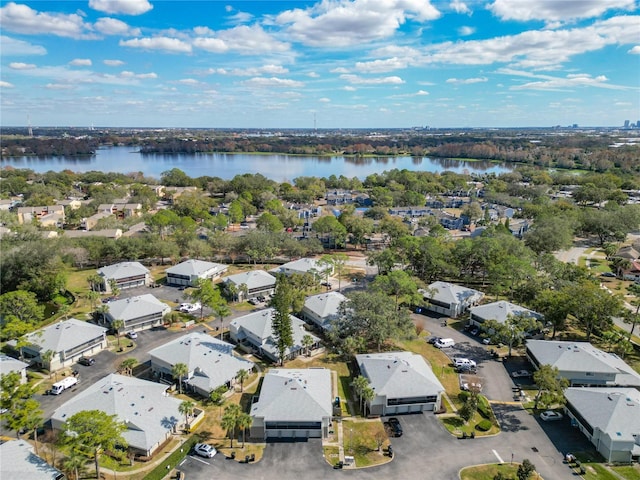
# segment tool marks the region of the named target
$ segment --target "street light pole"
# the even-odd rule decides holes
[[[353,428],[350,428],[350,453],[354,454],[353,453]]]
[[[511,464],[513,464],[514,453],[512,451],[511,454]]]

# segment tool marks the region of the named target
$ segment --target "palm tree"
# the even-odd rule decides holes
[[[246,369],[242,369],[237,372],[236,379],[240,382],[241,388],[241,392],[243,392],[243,382],[249,377],[249,373]]]
[[[185,415],[185,428],[188,432],[189,429],[189,425],[188,418],[192,414],[195,407],[195,406],[194,402],[190,401],[182,401],[179,406],[178,410],[181,414]]]
[[[242,436],[243,440],[242,447],[244,449],[245,442],[246,430],[252,426],[253,419],[249,413],[243,412],[238,416],[237,421],[237,425],[242,431]]]
[[[125,372],[126,375],[131,376],[133,371],[134,366],[137,365],[138,361],[137,359],[131,357],[126,359],[122,362],[121,363],[119,367],[120,370]]]
[[[217,315],[221,322],[220,331],[220,339],[223,340],[224,318],[231,315],[231,311],[226,302],[214,306],[214,311],[216,315]]]
[[[111,292],[112,296],[117,297],[119,296],[120,290],[115,279],[109,279],[108,282]]]
[[[363,416],[366,416],[366,408],[368,403],[372,401],[375,397],[375,391],[369,386],[368,386],[362,391],[361,396],[362,394],[363,405],[362,410]]]
[[[230,404],[225,408],[221,423],[222,428],[223,428],[230,433],[231,444],[229,448],[233,448],[233,440],[235,436],[235,431],[238,424],[238,419],[242,412],[241,407],[237,404]]]
[[[189,370],[187,365],[183,363],[176,363],[172,368],[171,373],[174,379],[178,378],[179,384],[179,393],[182,393],[182,378],[188,374]]]
[[[80,480],[79,471],[87,464],[87,459],[83,456],[73,451],[63,462],[63,468],[68,472],[73,472],[75,480]]]
[[[90,302],[92,310],[93,311],[95,311],[96,307],[96,303],[99,298],[100,298],[100,294],[96,291],[92,289],[88,292],[87,293],[87,298]]]
[[[94,274],[87,277],[87,281],[89,284],[91,291],[96,291],[96,292],[100,290],[100,286],[102,283],[102,278],[99,274]]]
[[[118,346],[120,349],[120,331],[124,326],[124,321],[121,319],[114,319],[111,324],[112,329],[115,331],[117,339]]]
[[[301,343],[305,350],[305,353],[308,357],[310,354],[310,349],[313,345],[315,343],[313,338],[310,334],[305,334],[302,339]]]
[[[360,405],[362,402],[362,396],[364,391],[369,385],[369,383],[365,376],[360,375],[352,381],[352,386],[356,395],[358,398]]]
[[[43,369],[46,363],[47,368],[49,371],[49,378],[51,378],[51,362],[55,354],[54,350],[49,349],[44,352],[40,355],[43,365]]]
[[[100,315],[101,319],[101,323],[104,325],[106,322],[106,317],[109,312],[109,305],[107,304],[101,304],[96,308],[95,312]]]

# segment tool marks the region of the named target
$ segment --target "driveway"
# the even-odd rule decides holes
[[[562,462],[564,452],[589,449],[586,439],[577,437],[566,440],[559,434],[552,442],[536,419],[520,408],[512,406],[502,406],[498,409],[498,418],[505,422],[505,430],[495,437],[459,440],[447,432],[444,427],[432,413],[402,415],[398,417],[405,433],[402,437],[392,439],[394,458],[390,463],[376,467],[352,470],[334,470],[323,458],[319,440],[291,443],[269,443],[266,449],[264,459],[254,464],[243,464],[225,459],[220,453],[211,461],[188,456],[179,467],[189,479],[203,480],[213,478],[227,479],[276,480],[291,479],[324,480],[327,476],[363,480],[431,478],[441,480],[457,480],[459,470],[470,465],[512,461],[520,462],[525,458],[529,459],[544,478],[562,480],[575,478],[569,468]],[[554,429],[556,425],[543,426]]]

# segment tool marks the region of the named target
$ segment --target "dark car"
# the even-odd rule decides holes
[[[78,361],[79,364],[86,366],[91,366],[95,364],[95,359],[90,357],[80,357],[80,359]]]
[[[394,437],[401,437],[403,434],[403,430],[398,419],[394,417],[391,417],[387,422],[392,433]]]
[[[435,336],[431,336],[427,338],[427,343],[431,344],[435,344],[437,341],[441,340],[441,337]]]

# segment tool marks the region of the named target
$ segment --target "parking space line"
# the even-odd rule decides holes
[[[504,462],[503,460],[499,455],[496,450],[492,450],[492,451],[498,460],[500,464],[503,464]]]
[[[199,458],[195,456],[191,455],[190,458],[191,458],[202,463],[209,465],[211,465],[210,463]]]

